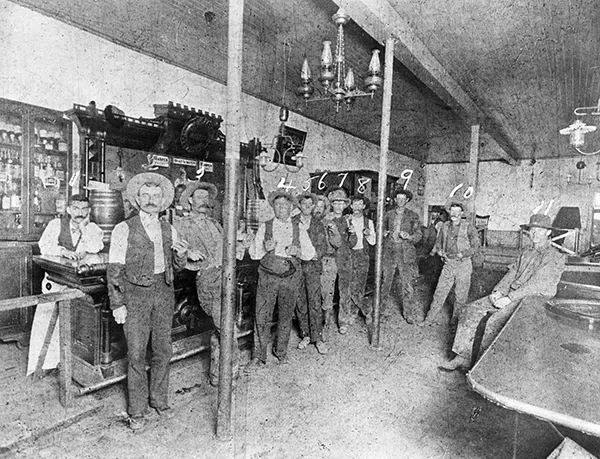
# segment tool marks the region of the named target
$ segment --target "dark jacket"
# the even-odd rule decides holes
[[[312,216],[307,232],[310,240],[316,252],[316,256],[315,259],[321,259],[327,252],[328,248],[328,244],[325,229],[323,225],[322,220],[316,218]],[[300,224],[300,214],[298,214],[292,217],[292,221]]]
[[[402,254],[402,262],[407,263],[416,262],[416,252],[415,245],[422,239],[422,227],[418,215],[414,212],[405,208],[402,215],[402,221],[400,227],[400,231],[405,231],[410,235],[410,239],[394,241],[392,237],[394,229],[394,223],[397,217],[396,210],[393,209],[385,213],[383,220],[383,230],[386,235],[383,242],[384,248],[384,257],[394,257],[400,250]]]

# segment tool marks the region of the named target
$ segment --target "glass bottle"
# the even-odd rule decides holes
[[[10,210],[11,204],[11,197],[9,193],[9,187],[8,182],[6,182],[3,187],[2,203],[1,204],[2,210]]]
[[[60,214],[64,214],[66,210],[66,202],[65,197],[63,193],[60,193],[57,199],[56,200],[56,212]]]
[[[17,183],[13,183],[13,185],[11,191],[11,209],[14,210],[20,210],[21,203],[20,188]]]

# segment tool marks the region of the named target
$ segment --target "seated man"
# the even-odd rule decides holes
[[[486,349],[500,332],[520,303],[526,297],[539,296],[549,298],[554,296],[565,264],[565,256],[551,246],[551,218],[543,214],[535,214],[531,216],[529,224],[520,226],[526,230],[533,244],[532,248],[524,250],[516,263],[510,267],[508,272],[496,286],[491,294],[467,305],[460,317],[452,350],[456,355],[452,360],[439,367],[443,371],[466,370],[471,369],[473,354],[473,346],[477,329],[482,319],[489,315],[482,341],[480,353]]]

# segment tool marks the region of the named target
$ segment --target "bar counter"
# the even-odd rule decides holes
[[[126,345],[122,325],[116,324],[110,309],[106,281],[106,274],[108,254],[88,254],[80,260],[70,260],[62,257],[50,256],[34,256],[33,261],[47,273],[49,280],[83,291],[87,296],[72,301],[72,334],[73,380],[83,386],[82,392],[95,390],[122,380],[126,377],[127,368]],[[213,326],[211,320],[200,308],[196,294],[194,272],[184,270],[175,274],[175,287],[174,310],[172,326],[173,356],[171,361],[176,361],[208,349]],[[238,287],[238,299],[236,307],[236,322],[239,332],[238,337],[242,338],[251,334],[256,270],[255,264],[247,260],[238,263],[237,269]]]

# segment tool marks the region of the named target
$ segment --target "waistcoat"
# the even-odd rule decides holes
[[[134,285],[145,286],[151,286],[154,282],[154,245],[150,239],[140,219],[139,215],[126,220],[129,230],[125,267],[125,278]],[[170,224],[160,219],[165,266],[164,278],[167,285],[171,285],[173,279],[172,254],[171,247],[173,242]]]
[[[77,247],[73,245],[72,241],[70,223],[70,218],[62,218],[60,224],[60,232],[58,238],[58,245],[63,247],[71,251],[75,251]],[[80,234],[80,239],[82,236]]]
[[[469,223],[465,220],[461,220],[458,231],[457,242],[457,249],[458,253],[462,253],[471,248],[471,244],[467,232],[467,228]],[[447,250],[448,241],[450,225],[453,223],[449,220],[443,224],[442,230],[443,232],[443,249],[445,253]]]

